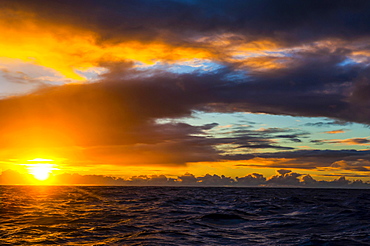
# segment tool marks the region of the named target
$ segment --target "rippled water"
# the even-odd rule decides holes
[[[184,187],[110,187],[22,186],[0,186],[0,245],[211,245],[370,245],[370,190],[301,189],[245,188],[206,188]]]

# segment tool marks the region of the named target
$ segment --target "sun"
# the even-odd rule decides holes
[[[50,176],[50,175],[53,170],[57,170],[58,169],[54,167],[55,165],[48,162],[53,162],[53,160],[49,159],[35,158],[37,159],[28,160],[29,164],[25,164],[27,165],[28,172],[34,176],[37,180],[42,181],[47,180]]]
[[[31,174],[37,179],[41,181],[46,180],[48,177],[49,179],[50,174],[53,169],[51,165],[49,164],[34,164],[34,165],[28,167],[30,174]]]

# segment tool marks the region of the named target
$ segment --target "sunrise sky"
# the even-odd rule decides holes
[[[123,1],[105,0],[57,1],[35,0],[4,0],[0,8],[0,171],[13,170],[20,173],[33,174],[39,181],[59,174],[104,175],[128,179],[133,176],[148,175],[164,175],[175,179],[183,174],[199,176],[209,174],[223,175],[233,178],[255,173],[269,177],[273,175],[286,175],[285,170],[290,170],[297,178],[308,175],[317,180],[332,180],[342,177],[370,181],[370,1],[343,1],[313,0],[309,1],[241,0],[127,0]]]

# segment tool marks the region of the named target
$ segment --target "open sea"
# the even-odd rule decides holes
[[[370,245],[370,190],[350,189],[257,188],[195,187],[136,187],[68,186],[0,186],[0,245],[139,245],[326,245]]]

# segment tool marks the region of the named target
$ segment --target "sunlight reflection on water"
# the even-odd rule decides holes
[[[370,243],[369,232],[370,213],[368,209],[370,201],[370,190],[289,189],[239,188],[151,187],[90,187],[58,186],[0,186],[1,210],[0,245],[44,245],[48,244],[67,245],[228,245],[236,244],[249,245],[321,245],[358,245]]]

